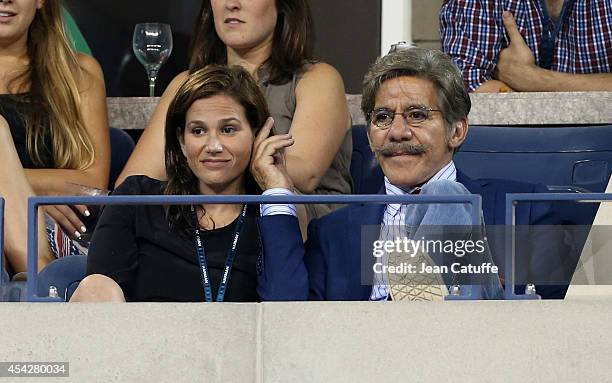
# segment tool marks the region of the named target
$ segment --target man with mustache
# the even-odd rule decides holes
[[[488,225],[503,225],[505,193],[545,191],[531,185],[506,181],[472,181],[454,167],[453,156],[468,134],[467,118],[471,104],[459,71],[448,56],[437,50],[414,48],[391,53],[377,60],[366,74],[363,85],[362,109],[368,123],[368,139],[385,176],[381,191],[389,195],[417,194],[426,195],[445,195],[478,194],[482,196],[484,222]],[[381,205],[365,204],[360,206],[352,205],[310,223],[307,244],[302,244],[294,206],[280,205],[263,205],[260,226],[264,257],[261,269],[259,293],[262,300],[386,300],[392,295],[388,274],[371,271],[378,255],[360,259],[360,254],[372,243],[385,243],[406,235],[419,240],[429,227],[444,225],[470,225],[470,208],[463,204],[393,204]],[[255,142],[252,170],[265,194],[290,195],[292,186],[283,166],[282,149],[285,145],[280,139],[264,147],[260,146],[263,136]],[[526,204],[517,211],[517,224],[546,223],[550,213],[543,204]],[[475,290],[481,299],[501,298],[501,291],[497,275],[488,275],[479,279],[482,289]],[[543,256],[530,260],[529,268],[541,271],[541,266],[553,270],[559,267],[558,250],[550,249]],[[364,225],[375,225],[377,233],[372,239],[363,229]],[[498,255],[495,264],[503,264],[503,247],[497,249]],[[417,291],[412,299],[423,299],[423,291]],[[482,260],[490,260],[488,250]],[[411,233],[402,232],[406,227]]]

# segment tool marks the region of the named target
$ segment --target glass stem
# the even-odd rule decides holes
[[[157,71],[155,70],[150,70],[149,73],[149,97],[154,97],[155,83],[157,76]]]

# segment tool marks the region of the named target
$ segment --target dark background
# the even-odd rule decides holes
[[[64,4],[76,21],[94,55],[102,65],[106,79],[107,95],[111,97],[148,96],[148,81],[144,68],[135,58],[132,52],[131,43],[134,24],[141,22],[163,22],[171,25],[173,33],[174,46],[171,58],[161,67],[156,84],[156,95],[160,95],[174,76],[187,68],[189,43],[192,29],[197,18],[201,3],[196,0],[175,0],[171,2],[158,0],[64,0]],[[380,30],[381,8],[381,0],[309,0],[315,22],[316,38],[315,53],[318,58],[329,63],[337,68],[343,76],[347,93],[360,93],[362,78],[368,67],[376,58],[380,49]]]

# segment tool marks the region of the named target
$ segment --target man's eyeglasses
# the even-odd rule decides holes
[[[429,119],[432,112],[441,112],[439,110],[428,108],[410,108],[401,113],[406,123],[412,126],[418,126],[425,121]],[[381,130],[389,129],[396,115],[395,111],[387,109],[375,109],[370,114],[371,123]]]

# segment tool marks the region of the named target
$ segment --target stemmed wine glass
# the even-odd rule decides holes
[[[135,55],[139,61],[145,68],[148,74],[149,80],[149,96],[154,97],[155,83],[159,69],[166,61],[171,54],[173,46],[172,34],[170,25],[161,23],[140,23],[135,26],[133,37],[133,50]]]

